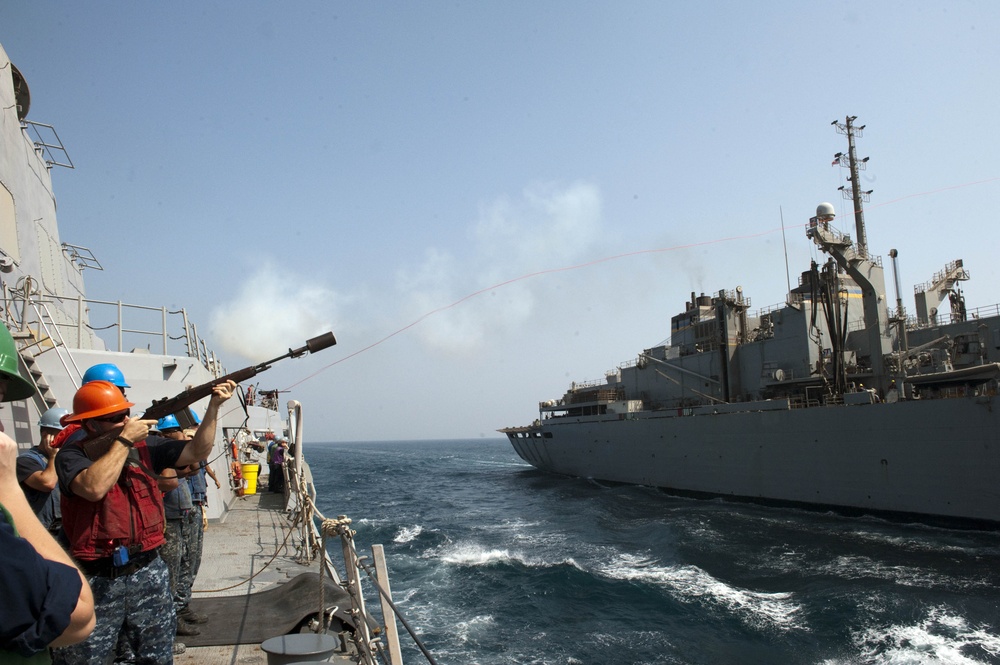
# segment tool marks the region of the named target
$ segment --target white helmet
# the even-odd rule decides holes
[[[60,422],[61,418],[70,412],[65,408],[53,407],[43,413],[38,423],[38,427],[60,431],[64,428],[63,424]]]

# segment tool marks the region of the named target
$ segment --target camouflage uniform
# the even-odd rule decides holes
[[[181,592],[184,587],[184,580],[190,578],[191,561],[188,551],[190,520],[194,510],[189,485],[185,479],[181,479],[177,488],[168,492],[163,496],[166,520],[165,536],[166,542],[161,549],[161,555],[166,563],[170,574],[170,589],[175,611],[179,611],[186,603],[182,605]]]
[[[202,523],[202,515],[201,506],[195,505],[193,509],[183,518],[181,536],[184,540],[184,553],[180,561],[177,583],[174,597],[177,611],[182,612],[187,608],[191,598],[194,579],[197,574],[197,567],[200,567],[201,553]]]
[[[190,587],[197,575],[201,564],[204,540],[204,504],[195,504],[191,518],[192,524],[190,546],[191,572],[191,579],[188,590],[187,600],[190,600]]]
[[[183,568],[178,590],[180,598],[179,613],[187,608],[192,596],[192,588],[200,567],[202,557],[204,533],[203,526],[204,507],[207,503],[207,489],[205,477],[204,461],[199,471],[185,479],[190,486],[193,508],[188,516],[189,522],[185,532],[187,551],[188,566]]]
[[[112,662],[119,636],[130,645],[138,665],[160,665],[173,662],[173,643],[176,630],[176,617],[170,595],[167,565],[158,556],[149,564],[131,574],[116,578],[95,575],[87,577],[94,595],[97,622],[93,633],[82,643],[52,650],[53,664],[58,665],[88,665]]]

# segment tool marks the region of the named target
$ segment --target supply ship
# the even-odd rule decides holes
[[[287,662],[312,659],[354,663],[401,662],[381,546],[373,546],[373,559],[380,571],[363,593],[360,573],[368,568],[354,550],[350,517],[326,518],[316,509],[315,485],[303,453],[303,406],[294,400],[281,404],[278,390],[243,386],[219,413],[217,437],[209,459],[221,483],[208,483],[204,562],[196,580],[191,608],[210,617],[197,636],[185,637],[176,662],[198,664]],[[75,167],[54,126],[30,119],[31,95],[25,77],[0,46],[0,289],[2,296],[0,318],[14,338],[18,371],[35,389],[26,399],[0,403],[0,425],[24,450],[39,443],[39,416],[52,407],[72,409],[73,397],[87,368],[102,363],[114,363],[125,376],[134,417],[156,403],[230,374],[184,310],[89,298],[85,286],[86,272],[105,270],[95,251],[81,243],[62,240],[57,222],[52,172]],[[267,440],[286,438],[295,452],[282,470],[286,487],[281,494],[264,494],[254,486]],[[330,332],[287,354],[294,358],[326,348],[336,342]],[[345,558],[338,569],[327,553],[327,539],[339,541]],[[382,620],[365,608],[364,593],[381,600]],[[191,405],[195,416],[207,407],[207,397]]]
[[[855,237],[834,228],[835,206],[822,202],[804,229],[827,260],[812,263],[781,305],[751,313],[751,301],[740,286],[709,295],[692,293],[682,312],[672,317],[669,343],[643,350],[636,359],[607,373],[603,382],[574,383],[560,399],[540,402],[538,417],[530,426],[501,428],[520,457],[543,471],[613,482],[653,486],[678,495],[796,506],[976,528],[1000,528],[1000,401],[996,400],[1000,365],[1000,307],[967,310],[960,284],[972,277],[961,260],[952,260],[928,282],[914,288],[915,311],[908,315],[900,291],[896,249],[889,250],[895,285],[894,299],[887,294],[882,259],[869,252],[866,234],[859,174],[869,160],[856,157],[856,141],[864,131],[853,116],[833,123],[848,139],[848,150],[833,159],[851,172],[843,193],[854,205]],[[950,313],[938,311],[947,299]]]

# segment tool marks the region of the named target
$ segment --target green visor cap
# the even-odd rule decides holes
[[[2,401],[14,401],[28,398],[35,393],[35,387],[20,375],[18,369],[18,355],[14,341],[6,326],[0,323],[0,380],[6,379],[8,385]]]

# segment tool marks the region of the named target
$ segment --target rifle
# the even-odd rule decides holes
[[[243,382],[270,368],[273,364],[286,358],[295,358],[303,355],[307,352],[314,353],[337,344],[333,332],[328,332],[308,340],[305,345],[297,349],[290,349],[287,353],[265,362],[244,368],[200,385],[188,389],[173,397],[153,401],[151,406],[144,412],[142,418],[159,420],[167,415],[174,415],[182,429],[196,426],[197,424],[187,407],[211,394],[215,386],[228,380],[232,380],[238,384]]]
[[[332,332],[328,332],[308,340],[305,345],[268,361],[247,367],[185,390],[174,396],[155,400],[140,418],[146,420],[158,420],[168,415],[174,415],[182,429],[198,425],[188,408],[191,404],[211,395],[215,386],[228,380],[238,383],[245,381],[270,368],[273,364],[286,358],[302,357],[306,352],[315,353],[336,344],[336,340]],[[84,446],[89,458],[93,460],[105,454],[121,430],[116,429],[86,442]]]

